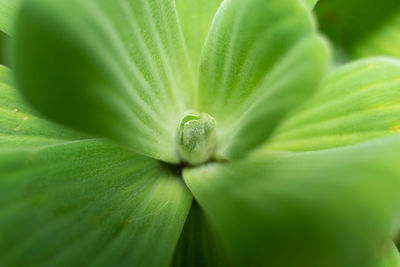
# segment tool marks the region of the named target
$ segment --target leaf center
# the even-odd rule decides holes
[[[216,132],[216,121],[213,117],[206,113],[200,113],[193,111],[186,114],[182,119],[179,125],[177,139],[178,151],[183,161],[191,165],[199,165],[211,159],[215,152],[217,143]]]

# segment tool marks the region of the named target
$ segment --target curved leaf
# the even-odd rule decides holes
[[[235,158],[240,157],[266,139],[281,118],[294,106],[309,96],[325,70],[328,59],[327,45],[318,37],[314,36],[314,28],[311,16],[300,1],[294,0],[251,0],[247,1],[233,0],[223,2],[215,18],[203,52],[200,77],[199,110],[208,113],[216,119],[218,130],[218,144],[219,154],[226,158]],[[254,127],[254,125],[263,125],[263,127]]]
[[[192,60],[194,70],[197,72],[200,64],[200,57],[203,46],[210,28],[211,23],[222,1],[223,0],[175,0],[180,22],[186,42],[188,50]]]
[[[139,0],[100,1],[60,0],[33,0],[24,2],[17,21],[14,42],[14,62],[17,81],[23,93],[34,106],[48,117],[79,129],[104,137],[112,139],[139,153],[170,162],[179,162],[175,146],[175,139],[179,122],[185,110],[193,108],[194,82],[189,58],[186,52],[173,1]]]
[[[303,106],[286,119],[271,139],[266,145],[270,148],[279,150],[300,151],[315,150],[354,144],[375,138],[400,132],[400,61],[387,58],[374,58],[351,63],[335,70],[325,79],[317,93]]]
[[[30,112],[11,85],[12,79],[10,72],[4,68],[0,68],[0,243],[0,261],[2,266],[136,266],[169,266],[187,214],[190,207],[192,197],[179,177],[175,176],[156,161],[119,148],[97,139],[75,139],[80,135],[69,132],[61,127],[42,120]]]
[[[15,21],[19,6],[21,4],[21,0],[0,0],[0,31],[2,31],[10,35],[12,32]]]
[[[395,222],[400,214],[399,205],[400,168],[398,162],[398,152],[400,148],[400,137],[387,139],[348,148],[321,152],[305,153],[290,153],[259,151],[246,160],[225,164],[215,163],[203,167],[185,170],[184,177],[186,183],[215,228],[221,236],[227,250],[240,266],[258,266],[341,267],[368,266],[383,256],[382,251],[394,230]]]

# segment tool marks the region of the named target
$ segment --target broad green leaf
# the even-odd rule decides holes
[[[192,60],[194,70],[197,72],[200,64],[200,57],[203,46],[210,28],[211,23],[222,1],[223,0],[175,0],[180,22],[186,42],[188,50]]]
[[[351,63],[337,69],[330,74],[322,83],[317,93],[305,104],[299,109],[294,111],[277,130],[267,145],[271,149],[295,151],[301,151],[316,150],[354,144],[375,138],[400,132],[400,61],[387,58],[372,58]]]
[[[3,266],[101,266],[169,266],[187,214],[190,208],[191,196],[180,178],[173,175],[156,161],[96,140],[81,140],[83,141],[61,142],[50,145],[40,145],[29,149],[0,152],[0,237],[0,258]]]
[[[0,266],[169,266],[187,214],[191,204],[192,197],[179,177],[174,175],[159,162],[106,143],[98,139],[77,139],[79,135],[41,119],[30,112],[12,85],[12,77],[10,71],[1,66],[0,74]]]
[[[273,152],[266,150],[254,152],[247,160],[228,163],[214,163],[202,167],[185,170],[183,175],[186,183],[216,230],[221,236],[227,251],[240,266],[258,266],[285,267],[289,266],[308,267],[361,267],[368,266],[383,256],[385,246],[398,225],[400,197],[398,193],[400,185],[400,167],[398,163],[398,152],[400,148],[400,138],[397,136],[357,146],[321,152],[303,153]]]
[[[218,153],[225,158],[235,158],[243,156],[247,151],[265,140],[280,120],[289,110],[308,97],[315,87],[316,83],[325,71],[328,59],[328,50],[324,41],[314,35],[314,28],[312,18],[302,3],[296,0],[251,0],[247,1],[233,0],[223,2],[215,18],[202,55],[198,109],[211,115],[216,119],[218,131]]]
[[[385,252],[386,254],[382,260],[376,265],[374,266],[379,267],[399,267],[400,265],[400,255],[398,250],[396,246],[393,242],[389,242],[391,243],[385,247]]]
[[[337,47],[337,58],[340,62],[355,58],[369,56],[385,55],[398,56],[400,47],[399,39],[395,32],[399,32],[398,27],[396,30],[396,24],[399,25],[396,21],[400,13],[400,1],[396,0],[383,0],[379,1],[373,0],[320,0],[314,9],[319,21],[321,31],[328,35]]]
[[[211,228],[208,221],[205,217],[203,212],[199,207],[197,203],[193,202],[190,212],[188,216],[182,233],[177,247],[175,252],[174,259],[172,266],[180,267],[185,266],[208,267],[219,267],[232,266],[232,265],[227,258],[226,253],[223,249],[219,238]]]
[[[185,49],[184,40],[179,27],[174,1],[140,0],[97,1],[65,0],[32,0],[23,2],[17,21],[14,42],[14,65],[18,85],[31,104],[50,118],[81,130],[114,140],[138,153],[169,162],[179,162],[175,146],[175,139],[179,122],[185,110],[193,108],[194,83],[190,60]]]
[[[16,15],[18,11],[19,6],[22,0],[0,0],[0,31],[2,31],[8,34],[11,34],[12,32],[15,21]]]

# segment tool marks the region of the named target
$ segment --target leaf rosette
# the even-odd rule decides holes
[[[400,166],[396,163],[400,146],[400,63],[397,59],[380,57],[361,60],[332,68],[328,41],[319,34],[311,9],[317,1],[283,0],[168,1],[150,0],[33,0],[19,1],[1,0],[0,5],[0,28],[12,37],[12,70],[0,67],[0,264],[7,266],[281,266],[328,267],[349,266],[399,266],[399,254],[391,241],[397,229],[400,207]]]

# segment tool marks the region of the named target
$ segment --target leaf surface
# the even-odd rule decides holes
[[[224,164],[214,163],[207,166],[184,170],[184,178],[186,183],[224,242],[226,249],[239,265],[248,266],[261,266],[338,267],[368,266],[383,256],[382,252],[397,225],[399,213],[399,203],[400,169],[398,164],[399,138],[392,137],[362,145],[322,152],[302,153],[291,153],[273,152],[266,150],[256,151],[246,160]]]
[[[310,8],[311,9],[313,9],[318,2],[320,0],[300,0],[303,1],[306,5],[306,6]]]
[[[400,255],[398,250],[396,246],[393,242],[390,242],[386,249],[386,254],[379,264],[375,265],[378,267],[399,267],[400,265]]]
[[[283,122],[266,145],[272,149],[294,151],[306,151],[323,149],[359,143],[375,138],[400,133],[400,61],[388,58],[372,58],[351,63],[337,69],[330,74],[322,83],[316,94],[300,108],[296,110]]]
[[[200,62],[200,56],[213,19],[222,0],[175,0],[179,17],[180,23],[186,42],[188,51],[191,57],[191,58],[196,75],[199,70]]]
[[[155,160],[122,149],[98,139],[82,139],[85,137],[42,119],[31,112],[12,85],[13,79],[9,70],[1,66],[0,71],[0,245],[0,261],[3,266],[152,266],[169,266],[182,229],[191,204],[192,197],[180,178]]]
[[[189,57],[186,51],[175,8],[174,1],[138,0],[101,1],[59,0],[33,0],[24,2],[16,24],[16,31],[14,43],[14,63],[18,85],[30,103],[47,116],[55,120],[101,137],[107,137],[138,153],[169,162],[179,162],[175,146],[175,139],[179,122],[185,110],[193,108],[195,86]]]
[[[10,35],[12,34],[12,32],[16,17],[21,0],[0,0],[0,31],[2,31]]]
[[[309,12],[303,4],[295,0],[251,0],[247,1],[233,0],[223,2],[214,20],[203,51],[200,76],[200,85],[198,104],[200,111],[208,113],[216,119],[218,130],[218,153],[225,158],[236,158],[240,157],[266,139],[282,117],[291,109],[310,95],[313,91],[317,82],[324,73],[328,59],[328,50],[325,42],[314,34],[314,25]]]

